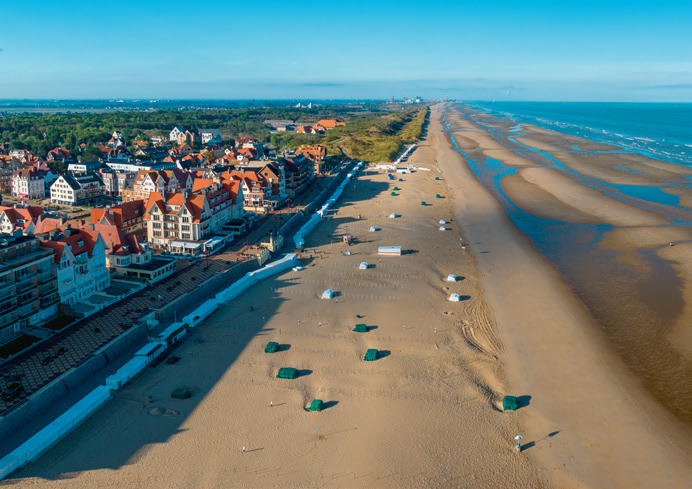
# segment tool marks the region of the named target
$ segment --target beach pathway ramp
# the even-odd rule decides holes
[[[314,399],[308,409],[308,411],[320,411],[323,409],[324,405],[322,400],[318,399]]]
[[[268,342],[264,350],[265,353],[273,353],[279,350],[279,344],[276,342]]]
[[[277,378],[284,379],[294,379],[298,377],[298,373],[297,369],[293,368],[281,368],[277,374]]]
[[[368,349],[364,357],[365,362],[366,361],[374,361],[377,359],[378,355],[378,350],[376,349]]]
[[[367,326],[364,324],[356,324],[354,329],[352,330],[355,332],[360,333],[364,333],[368,332]]]
[[[508,411],[514,411],[516,410],[518,406],[517,399],[515,396],[504,396],[503,399],[503,410]]]

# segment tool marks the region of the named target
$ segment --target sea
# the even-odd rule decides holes
[[[591,140],[620,146],[627,150],[671,162],[692,166],[692,103],[596,103],[574,102],[465,102],[466,105],[489,114],[508,118],[519,123],[526,123]]]

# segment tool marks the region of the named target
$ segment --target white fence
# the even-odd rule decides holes
[[[114,374],[105,379],[106,386],[99,386],[54,421],[0,461],[0,480],[4,478],[18,468],[35,459],[55,444],[108,401],[111,396],[111,389],[115,390],[121,388],[131,380],[168,347],[183,336],[189,329],[198,325],[219,307],[219,304],[226,303],[254,284],[265,278],[290,268],[297,263],[297,255],[289,254],[283,258],[267,265],[258,270],[248,273],[229,287],[204,303],[180,322],[172,324],[156,337],[149,337],[150,343],[135,353],[134,357],[124,365]]]
[[[13,471],[27,463],[36,459],[74,429],[111,398],[111,387],[99,386],[69,409],[46,427],[0,461],[0,479],[4,478]]]

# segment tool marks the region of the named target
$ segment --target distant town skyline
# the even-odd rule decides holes
[[[299,6],[270,0],[257,9],[248,4],[212,1],[196,7],[179,1],[119,2],[112,7],[79,0],[66,5],[41,0],[28,5],[14,2],[3,6],[3,33],[0,39],[0,99],[254,99],[384,99],[406,96],[484,100],[611,101],[692,101],[692,31],[689,27],[692,5],[689,1],[644,2],[640,1],[522,2],[497,1],[488,6],[469,2],[357,2],[346,4],[303,2]]]

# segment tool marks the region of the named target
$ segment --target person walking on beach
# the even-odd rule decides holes
[[[246,448],[244,445],[242,448],[242,452],[243,454],[246,453]]]
[[[521,444],[521,440],[524,438],[520,435],[518,435],[514,438],[517,442],[515,449],[517,452],[521,452],[522,448]]]

